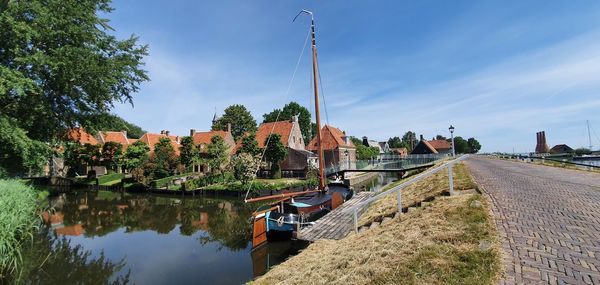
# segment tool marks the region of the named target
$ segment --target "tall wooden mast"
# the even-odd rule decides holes
[[[314,17],[311,11],[305,11],[311,15],[311,26],[312,48],[312,58],[313,76],[315,103],[316,124],[317,130],[318,157],[319,159],[319,189],[324,191],[325,187],[325,174],[324,167],[325,169],[324,154],[322,140],[321,128],[320,115],[319,90],[318,83],[319,83],[317,55],[315,32]]]

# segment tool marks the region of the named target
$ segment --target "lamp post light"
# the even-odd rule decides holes
[[[349,152],[347,148],[344,152],[348,166],[347,166],[348,168],[346,169],[350,169],[352,167],[350,165]]]
[[[449,128],[449,130],[451,134],[452,150],[452,156],[455,157],[455,150],[454,139],[453,135],[455,128],[451,125]]]

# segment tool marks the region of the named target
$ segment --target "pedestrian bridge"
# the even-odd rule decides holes
[[[376,159],[366,160],[357,160],[353,161],[347,160],[346,161],[342,160],[338,165],[333,165],[326,167],[325,172],[326,176],[343,175],[347,173],[385,172],[401,172],[409,170],[432,166],[437,161],[449,156],[445,154],[433,154],[429,155],[411,155],[402,157],[398,156],[384,156]]]

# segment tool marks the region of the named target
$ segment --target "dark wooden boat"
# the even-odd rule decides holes
[[[324,159],[321,137],[321,127],[319,107],[319,97],[317,55],[313,12],[303,10],[297,15],[306,14],[311,15],[312,60],[315,109],[317,132],[319,167],[319,189],[307,191],[274,195],[245,200],[249,202],[280,199],[262,207],[253,213],[253,248],[257,247],[272,239],[283,236],[287,237],[292,236],[301,228],[310,224],[342,204],[353,196],[353,190],[338,180],[325,186]]]

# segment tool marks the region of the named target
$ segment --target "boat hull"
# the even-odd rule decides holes
[[[317,220],[349,199],[353,197],[353,190],[347,186],[342,184],[329,184],[326,192],[314,193],[307,195],[293,198],[283,202],[283,210],[275,210],[266,212],[263,217],[255,217],[255,227],[257,227],[256,222],[258,218],[264,218],[262,222],[266,222],[266,226],[267,240],[276,240],[293,236],[301,228]],[[271,208],[282,204],[272,204]]]

